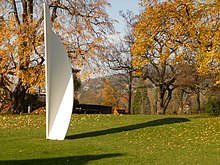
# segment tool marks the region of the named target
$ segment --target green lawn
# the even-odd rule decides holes
[[[64,141],[45,140],[45,115],[1,115],[0,120],[0,165],[15,165],[19,164],[42,165],[54,164],[58,165],[69,164],[79,165],[90,164],[96,165],[100,164],[117,165],[136,165],[140,164],[147,165],[177,165],[181,164],[190,165],[220,165],[220,117],[198,116],[163,116],[151,115],[153,116],[129,115],[116,116],[114,115],[73,115],[67,137]]]

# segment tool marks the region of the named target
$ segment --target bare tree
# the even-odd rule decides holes
[[[130,50],[131,47],[134,42],[133,29],[133,27],[137,20],[135,15],[130,11],[125,12],[124,14],[121,10],[120,14],[125,21],[127,26],[126,33],[123,37],[124,38],[120,38],[120,42],[115,44],[114,46],[108,55],[106,59],[107,59],[107,63],[110,69],[114,70],[117,75],[118,73],[121,77],[121,80],[119,81],[117,85],[119,85],[121,89],[125,91],[127,94],[125,96],[128,102],[128,112],[131,113],[131,104],[133,89],[134,81],[135,77],[136,77],[134,73],[135,71],[134,67],[132,65],[132,56]]]

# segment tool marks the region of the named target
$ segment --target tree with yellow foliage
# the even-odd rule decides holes
[[[132,55],[134,56],[133,65],[140,71],[136,72],[141,76],[148,79],[158,88],[159,94],[158,113],[165,114],[168,105],[172,97],[172,93],[175,87],[176,78],[179,74],[176,66],[181,63],[189,63],[192,61],[197,63],[199,73],[219,72],[219,0],[209,1],[208,2],[204,1],[178,0],[170,1],[170,0],[161,2],[157,0],[143,0],[142,4],[145,8],[144,12],[139,16],[139,20],[135,27],[135,31],[134,33],[136,40],[132,47]]]
[[[103,101],[102,105],[103,104],[108,106],[117,107],[118,107],[119,103],[119,101],[117,91],[115,87],[111,85],[111,81],[109,80],[104,80],[103,83],[103,87],[104,87],[102,91]]]
[[[24,111],[23,103],[25,98],[26,93],[36,88],[36,86],[42,86],[44,83],[44,62],[43,29],[43,0],[23,0],[19,1],[15,0],[0,0],[1,25],[0,36],[0,90],[9,95],[4,94],[7,99],[12,103],[11,112],[15,112],[19,113]],[[112,21],[108,16],[105,10],[105,7],[111,5],[105,1],[107,0],[79,0],[75,1],[67,0],[47,0],[52,14],[51,19],[52,20],[54,29],[59,36],[66,47],[70,58],[75,65],[81,67],[85,61],[94,57],[95,54],[100,54],[105,52],[107,46],[105,37],[113,31],[112,25]]]
[[[159,89],[159,93],[158,113],[165,114],[168,105],[172,97],[172,93],[174,89],[174,84],[176,77],[175,63],[173,63],[176,54],[178,50],[176,46],[173,41],[172,28],[170,27],[172,23],[167,15],[167,10],[171,8],[166,2],[161,4],[156,4],[153,6],[147,6],[144,12],[140,15],[139,20],[135,27],[135,31],[134,34],[136,38],[135,42],[132,47],[132,54],[134,57],[133,61],[133,65],[138,69],[137,74],[146,79],[148,79]]]

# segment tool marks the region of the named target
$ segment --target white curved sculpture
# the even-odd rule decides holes
[[[45,45],[46,67],[46,138],[56,140],[64,140],[65,136],[67,132],[71,117],[73,104],[73,81],[72,72],[68,56],[65,49],[63,45],[57,36],[52,30],[50,14],[48,6],[45,2],[44,5],[44,29]]]

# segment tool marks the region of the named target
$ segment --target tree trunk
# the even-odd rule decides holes
[[[132,83],[133,79],[132,72],[129,72],[129,80],[128,84],[129,82],[128,91],[128,113],[131,114],[131,110],[132,98]]]
[[[161,114],[165,115],[166,113],[166,111],[172,97],[172,94],[173,88],[168,88],[170,87],[165,88],[162,86],[159,87],[159,92],[158,105],[159,103],[157,114]],[[167,97],[166,95],[167,92]]]
[[[140,114],[144,114],[145,107],[144,104],[144,90],[145,89],[141,88],[141,102],[140,109],[141,107],[140,112]]]
[[[153,112],[155,112],[157,115],[158,111],[158,89],[156,87],[155,92],[155,102],[153,104],[154,107]]]
[[[128,96],[128,113],[131,114],[131,103],[132,99],[131,101],[132,97],[132,87],[131,83],[129,83],[129,87]]]
[[[160,105],[158,108],[157,113],[159,115],[165,115],[166,110],[165,109],[164,107]],[[160,103],[159,102],[159,104],[160,104]]]
[[[158,89],[158,94],[159,92],[158,97],[158,105],[157,114],[165,114],[164,100],[165,94],[165,90],[163,86],[164,85],[160,85]]]
[[[24,113],[25,108],[24,105],[25,98],[26,94],[26,90],[27,91],[24,86],[20,85],[23,83],[19,82],[16,87],[13,93],[12,94],[12,106],[10,114],[11,113],[18,113],[16,114]]]
[[[200,92],[198,92],[197,95],[197,102],[198,106],[197,113],[199,114],[201,111],[201,105],[200,96]]]

